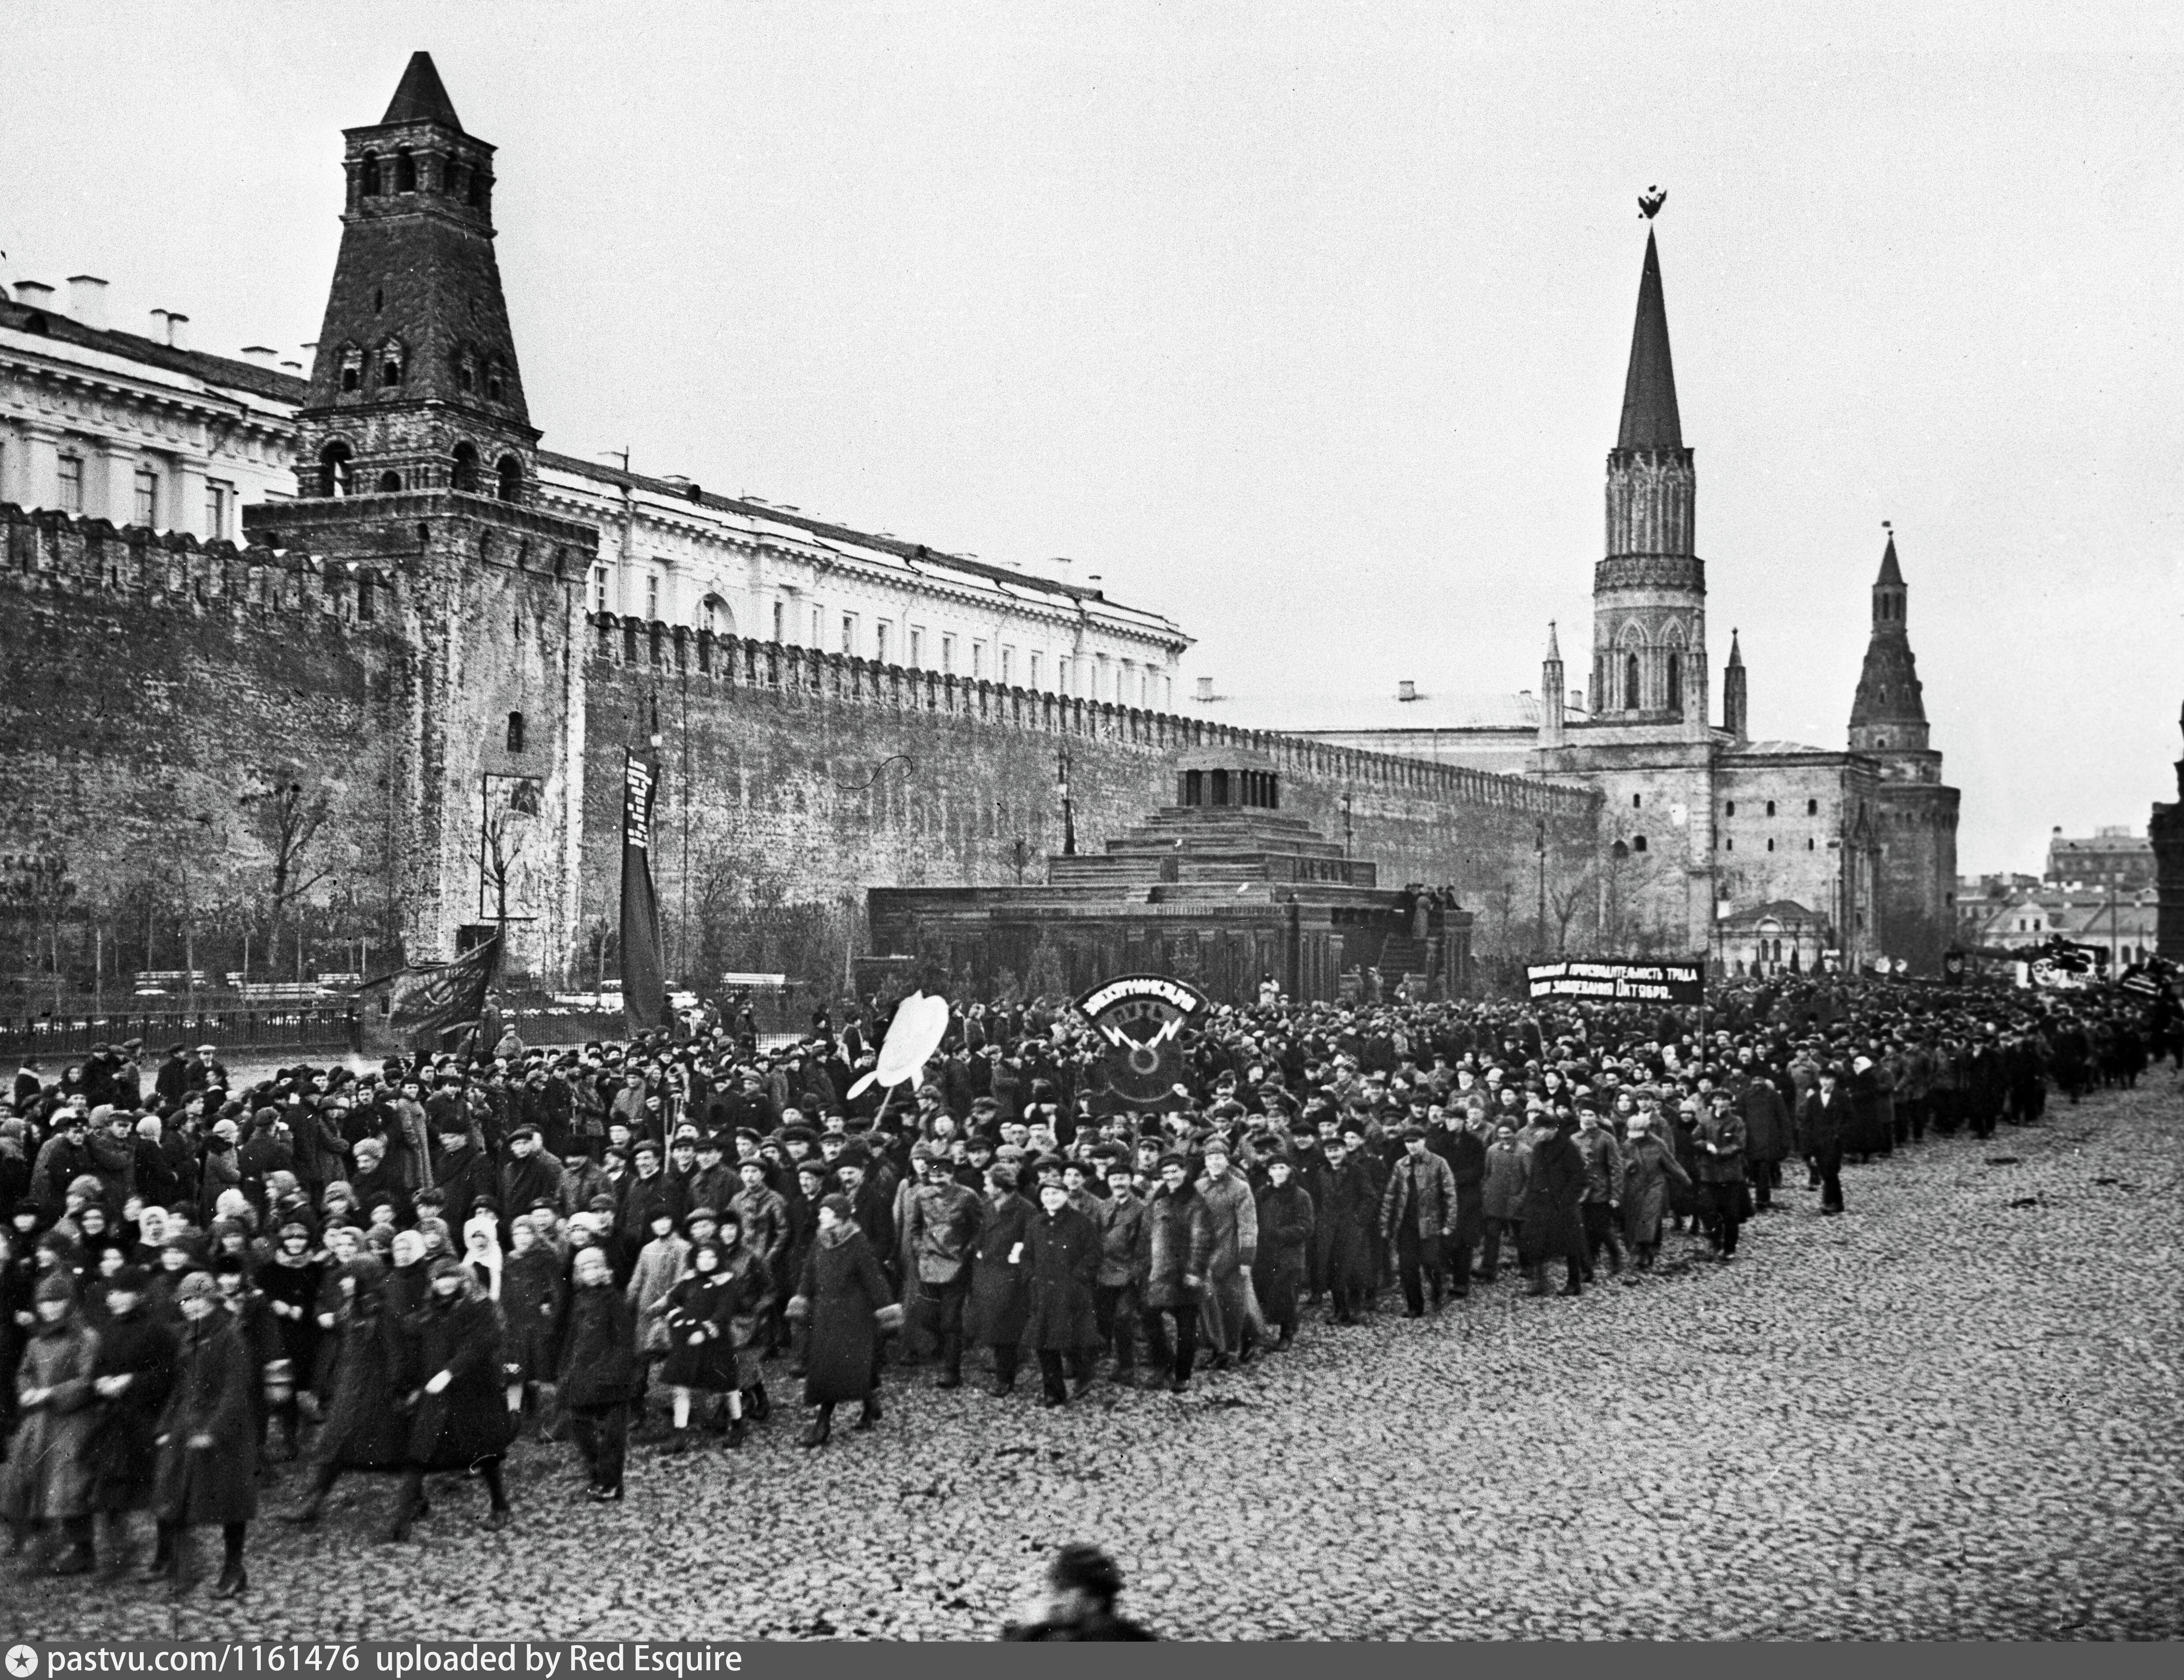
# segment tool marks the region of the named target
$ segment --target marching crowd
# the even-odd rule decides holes
[[[847,1009],[777,1050],[709,1008],[688,1031],[582,1047],[528,1048],[514,1034],[364,1071],[296,1066],[239,1090],[210,1048],[103,1047],[53,1080],[26,1063],[0,1103],[0,1353],[8,1444],[0,1505],[26,1567],[64,1575],[132,1566],[132,1521],[152,1522],[147,1582],[191,1582],[191,1530],[222,1530],[221,1594],[244,1591],[247,1529],[280,1462],[305,1468],[290,1521],[310,1524],[347,1471],[394,1479],[386,1538],[404,1539],[449,1471],[482,1483],[492,1527],[511,1518],[502,1458],[526,1430],[573,1443],[593,1500],[618,1500],[632,1432],[670,1454],[741,1444],[774,1410],[769,1376],[800,1381],[805,1447],[824,1446],[842,1406],[861,1430],[881,1421],[883,1366],[1010,1395],[1029,1358],[1044,1404],[1063,1406],[1098,1381],[1167,1388],[1290,1347],[1313,1307],[1345,1326],[1394,1305],[1418,1318],[1511,1275],[1529,1293],[1580,1296],[1602,1270],[1637,1285],[1671,1242],[1729,1264],[1752,1222],[1812,1192],[1822,1217],[1843,1211],[1845,1166],[2042,1116],[2051,1082],[2070,1102],[2184,1051],[2173,997],[1863,984],[1737,987],[1705,1017],[1626,1006],[1417,1002],[1219,1008],[1184,1039],[1171,1099],[1132,1108],[1104,1084],[1101,1043],[1065,1003],[961,1008],[916,1089],[852,1091],[885,1030],[873,1007]]]

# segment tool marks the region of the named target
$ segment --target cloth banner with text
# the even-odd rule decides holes
[[[1528,995],[1531,999],[1564,998],[1694,1005],[1704,1002],[1705,972],[1701,963],[1625,960],[1565,960],[1527,965]]]
[[[653,811],[658,780],[658,769],[631,751],[625,751],[620,947],[626,1029],[631,1035],[658,1030],[667,1022],[667,1002],[657,902],[649,861]]]

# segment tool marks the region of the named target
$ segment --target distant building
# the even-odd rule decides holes
[[[1907,629],[1908,590],[1892,534],[1870,591],[1872,633],[1848,719],[1846,748],[1749,739],[1747,671],[1733,630],[1718,724],[1711,719],[1706,631],[1708,571],[1696,550],[1695,454],[1684,444],[1657,243],[1647,235],[1618,437],[1606,464],[1606,553],[1593,566],[1592,637],[1583,689],[1568,685],[1556,628],[1551,625],[1539,690],[1511,696],[1441,694],[1434,683],[1407,682],[1380,697],[1223,696],[1201,685],[1191,709],[1241,726],[1586,788],[1604,796],[1591,941],[1608,951],[1707,955],[1727,970],[1775,962],[1759,949],[1830,951],[1849,967],[1885,957],[1933,974],[1958,930],[1954,899],[1958,790],[1943,784]]]
[[[2098,826],[2091,837],[2066,837],[2060,826],[2053,829],[2043,879],[2053,885],[2114,885],[2119,891],[2133,892],[2153,885],[2157,875],[2153,843],[2149,837],[2135,834],[2128,825]]]

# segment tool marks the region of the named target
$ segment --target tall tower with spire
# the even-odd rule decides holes
[[[577,859],[583,800],[584,688],[571,673],[582,665],[582,585],[599,548],[596,528],[536,505],[537,431],[530,424],[493,243],[493,147],[465,132],[430,57],[414,54],[380,123],[346,131],[343,232],[299,431],[298,499],[247,507],[243,524],[253,544],[305,555],[323,576],[358,579],[356,620],[383,661],[370,698],[400,719],[380,764],[326,767],[330,774],[369,777],[384,790],[386,896],[410,961],[445,959],[499,927],[507,969],[562,973],[578,916]]]
[[[1871,593],[1871,627],[1869,645],[1851,713],[1848,743],[1852,751],[1880,757],[1888,779],[1939,782],[1942,755],[1929,751],[1929,726],[1923,704],[1923,691],[1907,630],[1908,589],[1902,574],[1892,529]]]
[[[1705,576],[1695,548],[1695,480],[1692,451],[1683,444],[1657,241],[1649,226],[1617,444],[1607,459],[1605,555],[1595,567],[1594,651],[1589,712],[1596,722],[1666,726],[1680,738],[1703,740],[1708,733],[1708,671],[1704,636]]]
[[[344,131],[346,186],[342,238],[299,427],[299,488],[305,496],[337,496],[451,487],[522,503],[535,479],[537,430],[532,427],[493,242],[493,146],[465,132],[429,54],[415,53],[381,121]]]

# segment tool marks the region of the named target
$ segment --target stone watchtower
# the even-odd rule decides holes
[[[1892,532],[1872,590],[1872,630],[1849,721],[1849,750],[1878,762],[1880,779],[1875,790],[1874,832],[1878,849],[1875,878],[1875,948],[1884,955],[1908,959],[1923,972],[1934,972],[1955,936],[1953,911],[1959,790],[1942,784],[1942,754],[1931,748],[1921,684],[1907,633],[1908,593]]]
[[[1695,549],[1695,477],[1692,451],[1683,445],[1657,243],[1649,231],[1617,444],[1607,461],[1605,555],[1595,567],[1594,656],[1589,710],[1593,719],[1680,725],[1695,741],[1708,734],[1708,673],[1704,637],[1705,574]]]
[[[530,423],[493,242],[493,147],[466,133],[428,54],[415,53],[381,122],[346,131],[344,227],[304,408],[298,413],[298,500],[247,508],[244,523],[252,543],[372,568],[393,580],[393,599],[372,603],[375,622],[393,622],[407,649],[387,697],[404,722],[377,767],[341,767],[384,784],[410,958],[446,958],[472,930],[508,918],[511,966],[558,972],[576,917],[576,829],[582,802],[582,583],[598,546],[595,528],[536,508],[537,430]]]

